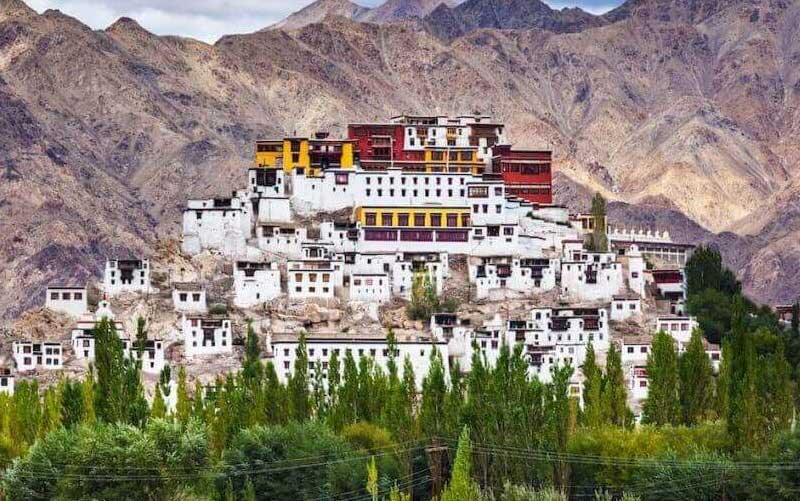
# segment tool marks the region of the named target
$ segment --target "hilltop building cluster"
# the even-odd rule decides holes
[[[291,301],[339,301],[372,304],[379,321],[381,307],[412,298],[423,281],[440,297],[458,272],[465,276],[469,303],[498,305],[493,315],[476,321],[463,311],[434,313],[420,332],[396,340],[400,357],[409,356],[419,383],[427,370],[432,350],[439,350],[445,363],[469,371],[474,350],[480,351],[491,364],[503,345],[521,345],[531,373],[548,382],[551,367],[569,363],[575,369],[571,392],[580,397],[582,384],[581,368],[589,341],[601,360],[613,342],[620,348],[633,400],[643,400],[647,391],[646,361],[652,333],[664,329],[683,349],[696,322],[684,315],[685,281],[682,268],[693,247],[673,242],[667,233],[616,228],[590,214],[573,214],[553,202],[551,151],[515,149],[508,141],[504,125],[480,114],[454,117],[403,115],[382,123],[349,124],[346,138],[334,139],[327,134],[256,141],[254,165],[247,169],[246,187],[229,195],[188,201],[182,218],[182,252],[189,256],[212,254],[228,261],[231,271],[231,307],[248,312],[254,318],[266,303],[283,297]],[[46,293],[45,306],[77,319],[70,336],[73,357],[90,362],[94,357],[93,328],[103,317],[115,321],[111,306],[117,296],[156,294],[149,259],[108,259],[101,287],[104,300],[90,313],[86,287],[50,287]],[[207,289],[200,283],[173,283],[170,290],[183,359],[233,354],[234,340],[243,336],[229,315],[211,314]],[[306,336],[310,366],[320,363],[324,373],[333,353],[372,356],[380,366],[386,363],[389,348],[385,330],[368,335],[333,333]],[[17,341],[12,348],[17,372],[61,369],[65,355],[61,344]],[[294,368],[299,332],[268,332],[266,351],[281,378],[287,379]],[[169,361],[165,339],[148,339],[143,350],[123,336],[126,356],[141,358],[144,373],[157,374]],[[590,250],[585,238],[600,223],[610,243],[605,250]],[[0,391],[13,391],[13,373],[7,368],[0,370]],[[504,304],[511,299],[529,302],[524,313],[504,311]],[[708,345],[709,357],[718,364],[720,348]],[[118,332],[127,337],[124,326],[117,321]],[[634,321],[635,329],[617,329]]]

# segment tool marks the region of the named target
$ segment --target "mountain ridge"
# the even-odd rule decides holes
[[[619,223],[675,224],[671,232],[726,245],[725,258],[744,278],[746,291],[761,302],[785,302],[800,295],[797,212],[792,209],[793,180],[800,171],[798,144],[800,69],[790,63],[800,56],[799,6],[760,2],[758,20],[751,21],[752,5],[742,1],[696,23],[633,17],[576,33],[482,28],[445,42],[413,22],[378,25],[334,17],[293,31],[275,30],[223,37],[214,46],[185,38],[154,35],[125,20],[97,32],[61,12],[0,14],[0,175],[0,278],[0,315],[8,317],[37,302],[47,283],[78,281],[100,273],[105,255],[152,252],[157,239],[177,236],[181,212],[187,197],[218,195],[240,185],[257,137],[328,130],[341,135],[349,121],[381,120],[400,112],[460,114],[478,109],[506,122],[511,140],[521,147],[551,147],[555,151],[559,202],[573,204],[565,186],[572,182],[581,193],[603,192],[613,206],[629,204],[651,219],[638,219],[623,210]],[[679,212],[705,228],[703,236],[673,215]],[[736,226],[747,220],[760,220],[745,232]]]

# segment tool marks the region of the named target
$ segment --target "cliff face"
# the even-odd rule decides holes
[[[78,280],[97,273],[106,254],[150,251],[156,238],[178,234],[181,211],[187,196],[220,194],[242,184],[255,137],[325,129],[341,134],[349,121],[382,119],[398,113],[459,113],[480,110],[505,121],[512,140],[521,146],[554,148],[560,176],[585,192],[600,191],[618,202],[664,208],[683,214],[710,232],[745,229],[749,236],[725,235],[744,248],[729,260],[741,272],[749,292],[764,301],[783,301],[800,293],[797,277],[800,214],[791,210],[790,180],[797,176],[800,102],[800,6],[781,2],[716,2],[700,16],[642,15],[644,0],[596,27],[563,34],[533,29],[477,29],[449,42],[425,29],[424,22],[375,25],[336,17],[293,31],[275,30],[225,37],[213,46],[183,38],[154,36],[127,18],[100,32],[54,10],[38,15],[16,0],[0,0],[0,215],[0,312],[10,316],[39,301],[47,282]],[[780,271],[767,275],[761,272],[775,264]]]

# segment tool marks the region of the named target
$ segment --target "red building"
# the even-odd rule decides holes
[[[513,150],[510,145],[494,145],[493,150],[493,171],[502,175],[503,180],[506,187],[506,193],[531,202],[543,205],[552,204],[552,151],[542,150]]]
[[[405,151],[404,146],[404,128],[402,124],[348,124],[348,139],[356,140],[356,149],[361,166],[364,170],[375,170],[384,169],[394,162],[424,162],[424,151]]]
[[[553,204],[552,189],[552,150],[515,150],[507,143],[503,125],[492,121],[489,117],[476,116],[450,118],[437,116],[427,117],[394,116],[389,123],[361,123],[348,125],[348,139],[355,141],[357,154],[361,167],[366,170],[381,170],[392,166],[415,171],[440,172],[444,169],[478,174],[489,173],[500,175],[505,183],[507,194],[539,205],[549,205]],[[448,162],[442,162],[443,154],[448,155]]]

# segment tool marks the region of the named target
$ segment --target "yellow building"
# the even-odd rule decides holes
[[[485,163],[478,158],[477,153],[477,148],[471,147],[427,147],[424,151],[425,172],[470,172],[474,174],[482,174],[485,169]]]
[[[444,228],[470,228],[470,207],[435,207],[419,206],[391,207],[365,206],[356,208],[354,214],[355,220],[361,223],[362,227],[405,228],[425,228],[429,229]]]
[[[276,168],[281,167],[288,173],[301,168],[306,176],[319,176],[323,170],[330,168],[341,168],[348,169],[353,168],[355,161],[354,141],[330,139],[323,133],[317,133],[314,138],[295,137],[285,138],[281,140],[260,140],[256,142],[255,162],[258,167]]]

